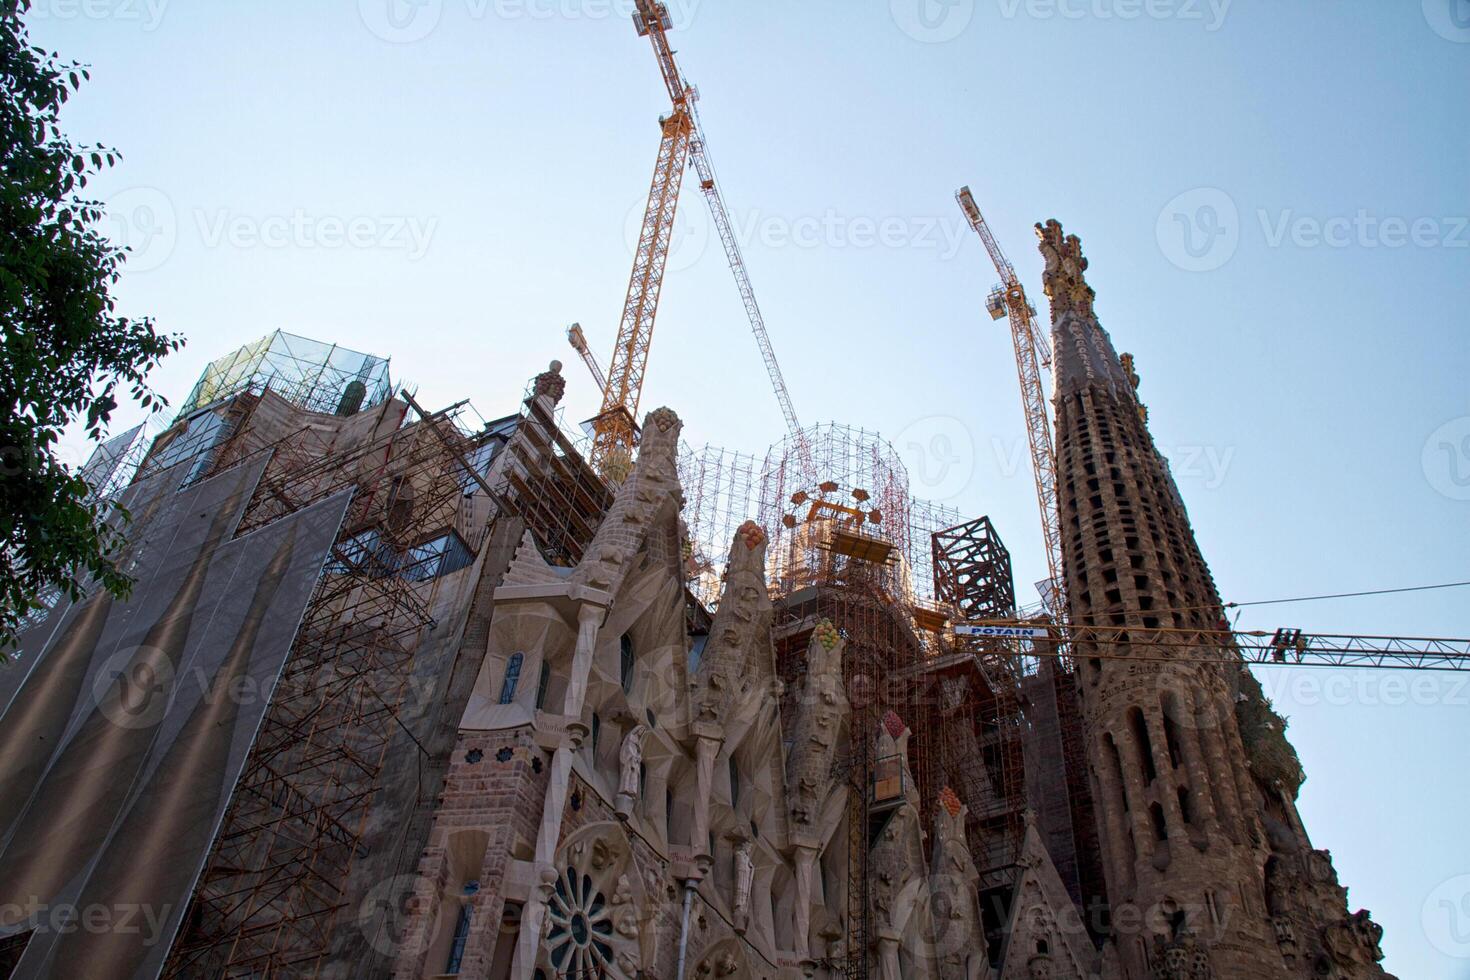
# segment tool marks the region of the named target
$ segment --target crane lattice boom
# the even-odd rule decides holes
[[[615,456],[624,455],[630,460],[635,441],[636,420],[679,197],[692,131],[692,118],[685,103],[662,122],[662,137],[636,252],[615,349],[609,367],[601,410],[594,422],[593,464],[607,472]]]
[[[1201,631],[1172,628],[1102,627],[1065,624],[1044,624],[1010,621],[975,621],[964,625],[997,632],[1002,636],[1012,633],[1046,634],[1046,638],[1027,642],[1022,655],[1047,657],[1060,655],[1049,649],[1056,643],[1071,647],[1071,656],[1179,664],[1206,663],[1452,670],[1470,670],[1470,639],[1355,635],[1351,634],[1310,634],[1297,629],[1281,629],[1271,633],[1260,631]]]
[[[1043,530],[1049,573],[1053,591],[1050,604],[1055,616],[1062,619],[1066,614],[1065,583],[1062,566],[1061,533],[1054,444],[1041,371],[1042,364],[1051,367],[1050,347],[1037,323],[1035,309],[1030,303],[1015,271],[987,225],[969,189],[965,186],[957,194],[957,199],[971,226],[980,237],[1001,279],[1001,284],[991,294],[987,305],[993,318],[1009,317]]]
[[[606,376],[587,343],[586,338],[580,323],[575,323],[568,328],[567,335],[570,344],[577,352],[593,377],[598,389],[599,393],[605,393],[607,386]]]
[[[638,0],[634,20],[639,34],[650,38],[674,111],[663,122],[663,134],[616,345],[603,391],[602,409],[594,423],[593,461],[605,470],[614,454],[631,454],[635,441],[638,410],[685,163],[696,170],[769,376],[788,427],[797,444],[804,471],[811,473],[811,454],[775,355],[715,174],[695,109],[698,93],[681,74],[666,35],[672,24],[665,4],[656,0]]]

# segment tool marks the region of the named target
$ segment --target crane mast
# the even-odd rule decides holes
[[[1036,311],[1029,301],[1015,271],[985,221],[968,186],[957,192],[957,199],[971,226],[981,239],[1002,281],[988,296],[987,308],[994,320],[1008,317],[1012,334],[1052,590],[1050,605],[1055,618],[1062,620],[1066,613],[1065,588],[1062,565],[1061,536],[1054,443],[1041,373],[1042,366],[1051,367],[1051,349],[1037,323]]]
[[[693,126],[687,100],[676,104],[675,112],[661,121],[662,135],[616,343],[609,367],[600,413],[593,421],[594,437],[591,462],[618,483],[631,464],[637,429],[636,420],[679,197]]]
[[[691,166],[697,173],[767,371],[805,474],[813,473],[810,450],[775,355],[726,206],[716,182],[715,173],[695,108],[699,93],[680,72],[666,33],[672,26],[666,5],[658,0],[638,0],[633,20],[640,36],[649,37],[674,111],[662,120],[662,137],[614,352],[604,384],[601,411],[593,421],[594,437],[592,460],[603,472],[614,475],[629,462],[636,440],[638,410],[685,165]],[[579,332],[568,336],[595,376],[599,374]]]

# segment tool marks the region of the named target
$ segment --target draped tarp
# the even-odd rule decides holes
[[[264,459],[177,491],[184,468],[173,467],[127,489],[121,502],[135,517],[129,559],[136,586],[126,602],[99,595],[59,608],[25,637],[14,661],[0,669],[0,937],[32,932],[14,977],[144,978],[158,976],[345,512],[349,494],[342,493],[238,538],[233,533],[266,464]]]

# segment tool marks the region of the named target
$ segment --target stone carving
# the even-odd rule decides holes
[[[644,914],[648,901],[626,837],[619,824],[608,822],[588,825],[571,836],[560,849],[549,894],[546,927],[541,946],[541,964],[549,968],[548,975],[608,975],[613,970],[624,976],[636,976],[643,966]]]
[[[736,931],[743,934],[748,924],[752,889],[754,876],[753,843],[750,839],[742,839],[736,847],[734,856],[735,874],[733,910],[735,917]]]
[[[708,724],[721,724],[749,682],[770,677],[773,668],[770,662],[769,629],[771,605],[765,582],[765,535],[757,526],[748,521],[733,537],[729,553],[724,591],[699,668],[696,684],[695,701],[698,721]]]
[[[632,806],[640,794],[641,770],[643,759],[643,742],[649,730],[641,724],[635,726],[625,737],[619,754],[620,770],[620,778],[617,802],[618,815],[625,820],[631,815]]]
[[[561,373],[563,365],[560,361],[554,360],[550,363],[548,371],[536,376],[533,383],[534,397],[550,397],[553,402],[559,402],[564,395],[566,382]]]
[[[1155,936],[1155,943],[1153,980],[1216,980],[1207,951],[1188,930],[1182,930],[1171,940],[1161,936]]]
[[[1340,967],[1372,966],[1384,958],[1380,945],[1383,932],[1382,928],[1371,920],[1371,913],[1361,910],[1325,927],[1323,931],[1324,944],[1333,961]]]
[[[739,978],[749,977],[749,972],[745,966],[742,953],[731,939],[719,944],[702,958],[694,970],[694,976],[703,980],[721,980],[732,977]]]
[[[823,620],[815,627],[807,652],[808,671],[797,704],[786,773],[790,814],[799,834],[812,826],[832,784],[831,767],[842,719],[848,709],[842,681],[843,639],[829,621]]]
[[[932,949],[941,980],[965,980],[985,958],[986,943],[978,911],[978,875],[966,841],[965,826],[968,810],[955,791],[946,785],[939,793],[934,814],[934,842],[930,865],[930,889]]]
[[[747,521],[737,530],[737,534],[744,543],[748,550],[754,550],[766,543],[766,536],[764,530],[753,521]]]
[[[1051,300],[1054,321],[1066,312],[1074,312],[1085,317],[1092,316],[1095,293],[1088,285],[1085,278],[1088,262],[1082,254],[1080,240],[1075,236],[1064,236],[1061,224],[1054,219],[1036,226],[1040,250],[1045,262],[1043,281],[1045,292]]]
[[[645,421],[645,425],[651,424],[663,432],[667,432],[681,424],[677,414],[667,407],[661,407],[649,413]]]

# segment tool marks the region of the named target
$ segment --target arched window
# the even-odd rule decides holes
[[[740,792],[740,779],[738,763],[733,754],[728,757],[728,769],[730,786],[731,802],[732,806],[736,804],[739,798]]]
[[[594,761],[598,750],[601,724],[599,715],[594,712],[591,717],[590,742]]]
[[[524,659],[523,653],[515,652],[508,660],[499,701],[501,705],[513,704]]]
[[[674,796],[671,788],[666,788],[665,799],[665,808],[666,840],[672,845],[673,836]]]
[[[473,881],[463,885],[462,892],[464,899],[459,909],[448,958],[444,972],[447,975],[456,975],[460,972],[471,924],[472,908],[468,899],[479,892],[479,881]]]
[[[1167,827],[1166,820],[1163,808],[1157,803],[1153,803],[1149,808],[1154,831],[1156,839],[1161,842],[1167,840]]]
[[[630,693],[633,685],[635,657],[632,641],[628,634],[624,634],[620,640],[620,673],[621,685],[625,694]]]
[[[1157,778],[1157,770],[1152,750],[1151,740],[1148,727],[1143,714],[1139,708],[1135,707],[1128,710],[1127,718],[1132,730],[1139,754],[1147,784],[1151,785]]]
[[[551,665],[543,659],[538,684],[536,700],[536,710],[545,710],[551,676]]]

